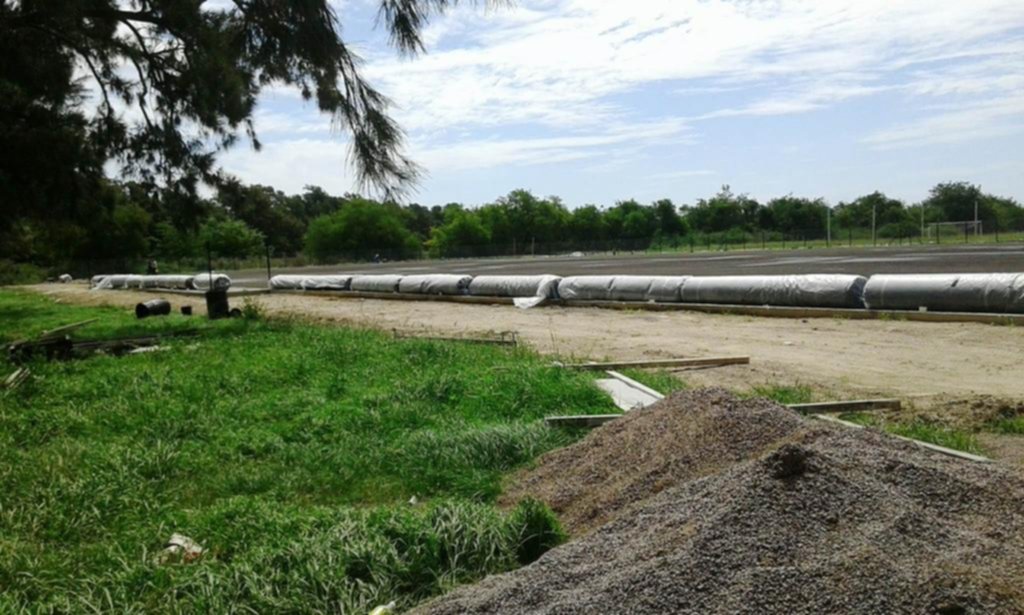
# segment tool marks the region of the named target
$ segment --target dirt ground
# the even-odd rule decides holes
[[[819,390],[823,397],[894,395],[928,404],[930,399],[955,404],[958,398],[985,395],[1014,400],[1024,400],[1024,328],[970,323],[935,323],[876,320],[792,319],[677,312],[616,311],[594,308],[541,307],[523,311],[512,306],[471,305],[439,302],[413,302],[278,294],[253,297],[268,313],[405,332],[459,336],[514,330],[521,340],[542,352],[573,358],[629,360],[651,358],[750,355],[751,365],[689,371],[679,374],[693,385],[717,385],[739,390],[762,384],[784,385],[802,384]],[[32,288],[68,302],[130,306],[155,294],[126,291],[91,291],[81,284],[41,285]],[[202,298],[169,295],[173,305],[191,304],[202,314]]]

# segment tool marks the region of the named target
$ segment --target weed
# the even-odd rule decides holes
[[[809,403],[813,401],[813,390],[808,386],[796,384],[791,386],[785,385],[763,386],[755,386],[745,397],[763,397],[777,402],[784,405],[803,403]]]

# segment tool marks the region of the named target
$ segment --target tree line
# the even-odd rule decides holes
[[[680,247],[690,243],[730,243],[824,238],[829,229],[836,238],[855,229],[860,237],[871,230],[879,239],[918,238],[923,224],[974,219],[976,209],[987,230],[1024,230],[1024,208],[1014,200],[985,193],[977,186],[963,182],[939,183],[921,203],[909,204],[877,192],[831,206],[823,200],[787,195],[762,202],[724,186],[716,195],[681,206],[666,198],[647,203],[627,199],[606,207],[589,204],[570,209],[557,197],[540,198],[525,190],[516,190],[483,206],[471,207],[458,203],[431,206],[374,201],[354,194],[335,196],[311,185],[300,194],[288,195],[271,187],[226,181],[210,199],[136,183],[107,181],[97,197],[72,216],[19,218],[0,230],[0,254],[7,259],[46,266],[81,261],[109,261],[153,258],[174,261],[203,258],[209,250],[215,257],[244,259],[269,252],[276,257],[302,255],[312,262],[430,257],[460,257],[598,250],[639,250]]]

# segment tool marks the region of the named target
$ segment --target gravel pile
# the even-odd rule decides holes
[[[598,430],[577,445],[543,458],[538,469],[522,477],[517,489],[532,485],[584,530],[606,517],[610,520],[549,553],[530,566],[459,589],[419,609],[419,613],[872,613],[1022,613],[1024,602],[1024,477],[1006,469],[941,456],[868,430],[850,430],[807,421],[780,406],[761,401],[739,401],[718,389],[681,394]],[[687,461],[653,460],[657,453]],[[599,511],[602,502],[621,509]],[[601,463],[606,464],[606,480],[601,479]],[[587,481],[574,488],[572,480]]]
[[[515,476],[505,490],[504,503],[513,504],[528,496],[542,500],[554,510],[569,533],[575,536],[600,526],[625,511],[636,502],[642,502],[669,487],[713,473],[776,448],[806,426],[801,417],[766,399],[739,400],[723,389],[701,389],[674,395],[644,412],[633,412],[595,431],[575,445],[551,452],[542,457],[534,468]]]

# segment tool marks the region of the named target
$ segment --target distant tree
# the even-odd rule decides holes
[[[431,256],[440,257],[464,257],[478,255],[484,255],[489,252],[490,234],[482,223],[479,216],[476,212],[461,209],[451,210],[447,221],[443,226],[434,228],[428,245]]]
[[[659,232],[662,237],[669,237],[684,235],[688,230],[686,222],[679,214],[678,208],[674,204],[671,199],[661,199],[653,203],[653,207],[657,216],[659,224]]]
[[[607,225],[602,211],[596,205],[584,205],[573,210],[569,222],[569,230],[571,239],[580,247],[589,248],[606,239],[607,235]]]
[[[876,228],[881,228],[888,225],[895,225],[899,228],[911,219],[903,202],[897,199],[890,198],[883,193],[877,191],[870,194],[862,196],[849,203],[841,203],[836,206],[834,214],[837,227],[866,229],[871,227],[873,211],[874,212]]]
[[[704,233],[714,233],[726,231],[732,229],[744,229],[751,230],[760,226],[762,206],[755,200],[745,195],[734,195],[728,185],[724,185],[718,194],[709,199],[702,199],[693,207],[686,209],[686,219],[692,229]]]
[[[294,254],[301,250],[306,224],[294,215],[294,210],[300,207],[301,198],[288,196],[268,186],[254,185],[244,185],[234,179],[222,184],[218,191],[217,200],[237,218],[261,233],[277,254]]]
[[[825,232],[827,221],[827,205],[820,199],[814,200],[790,195],[773,199],[765,205],[766,217],[769,222],[767,229],[791,233],[801,233],[813,236]]]
[[[387,258],[396,259],[414,257],[420,253],[421,246],[415,235],[404,226],[400,209],[360,198],[354,198],[335,213],[320,217],[310,223],[305,239],[305,253],[318,261],[343,258],[368,260],[378,253]]]
[[[258,230],[253,229],[240,220],[227,218],[223,219],[211,219],[204,224],[199,233],[199,240],[204,251],[208,247],[213,256],[232,258],[244,258],[260,253],[263,245],[263,236]]]

